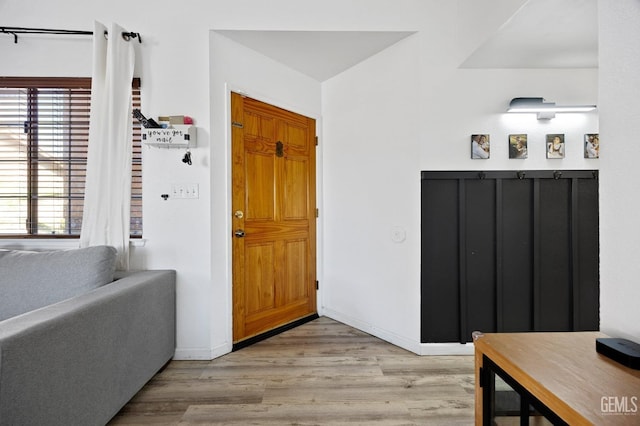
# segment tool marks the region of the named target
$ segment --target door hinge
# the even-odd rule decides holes
[[[240,128],[243,128],[243,124],[238,122],[232,122],[232,126]]]
[[[319,290],[319,282],[320,281],[316,280],[316,290]]]
[[[315,145],[318,146],[319,144],[318,136],[315,136]]]
[[[316,213],[316,218],[319,218],[319,210],[317,207],[316,210],[315,215]]]

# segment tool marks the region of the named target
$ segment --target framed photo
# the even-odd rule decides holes
[[[599,158],[599,134],[584,134],[584,158]]]
[[[509,159],[525,159],[528,157],[527,144],[527,134],[509,134]]]
[[[546,134],[546,158],[551,159],[561,159],[565,157],[565,143],[564,134]]]
[[[471,137],[471,159],[488,159],[490,156],[490,134],[473,134]]]

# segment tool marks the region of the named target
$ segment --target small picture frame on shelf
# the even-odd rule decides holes
[[[527,134],[509,134],[509,159],[525,159],[528,157],[527,142]]]
[[[490,156],[490,134],[473,134],[471,137],[471,159],[488,159]]]
[[[591,159],[595,158],[599,158],[599,134],[584,134],[584,158],[588,158]]]
[[[561,159],[565,157],[565,139],[564,134],[546,134],[546,159]]]

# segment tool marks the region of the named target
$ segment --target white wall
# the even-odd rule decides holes
[[[505,112],[512,97],[537,96],[566,105],[597,103],[598,70],[588,69],[547,70],[457,69],[461,60],[455,32],[456,8],[452,5],[440,7],[437,22],[431,21],[415,34],[351,69],[323,83],[324,179],[324,302],[327,315],[360,328],[412,351],[425,354],[469,352],[458,344],[446,345],[420,344],[420,170],[598,169],[598,160],[585,160],[583,153],[584,133],[598,132],[598,113],[557,115],[554,120],[540,121],[533,115],[513,115]],[[474,133],[490,133],[492,143],[491,158],[487,160],[470,160],[470,136]],[[509,133],[527,133],[529,137],[529,158],[524,160],[508,159],[508,137]],[[544,136],[548,133],[565,133],[566,159],[546,160]],[[392,242],[392,232],[398,227],[406,233],[406,240],[400,243]]]
[[[439,77],[430,79],[424,85],[423,97],[425,114],[422,121],[431,125],[422,134],[422,167],[426,169],[466,169],[516,170],[524,169],[598,169],[599,159],[584,159],[583,146],[584,133],[598,133],[598,112],[567,114],[558,114],[552,120],[537,120],[535,114],[509,114],[505,112],[513,97],[542,97],[559,105],[586,104],[596,104],[598,95],[597,87],[598,73],[593,69],[561,69],[555,70],[511,69],[450,69],[438,72]],[[486,160],[471,160],[470,155],[470,135],[478,133],[489,133],[491,142],[491,157]],[[508,134],[528,133],[528,159],[518,160],[508,158]],[[546,159],[545,148],[545,134],[565,133],[565,159]]]
[[[640,207],[640,194],[637,183],[640,179],[638,160],[640,156],[640,60],[640,3],[636,0],[620,0],[613,2],[600,0],[598,4],[599,15],[600,91],[601,140],[612,147],[602,154],[600,181],[601,295],[601,330],[614,337],[624,337],[640,343],[640,263],[637,258],[640,247],[640,228],[635,214]]]
[[[504,110],[514,96],[542,96],[560,103],[597,102],[597,72],[593,70],[457,70],[461,58],[456,40],[457,2],[412,0],[399,1],[367,0],[311,2],[242,0],[193,1],[178,8],[171,2],[138,3],[121,0],[99,3],[70,0],[4,0],[0,5],[4,25],[80,29],[90,29],[94,20],[117,23],[142,34],[143,44],[137,47],[136,75],[142,78],[143,112],[148,115],[185,114],[195,118],[198,129],[198,147],[192,150],[194,164],[188,167],[180,161],[183,151],[144,149],[144,246],[134,247],[133,266],[144,268],[172,268],[178,271],[178,358],[208,359],[226,352],[231,348],[230,200],[228,113],[230,89],[318,118],[320,141],[318,177],[320,206],[318,275],[321,282],[320,311],[417,352],[430,353],[419,341],[419,195],[420,169],[597,168],[598,160],[587,162],[571,141],[584,133],[597,131],[597,114],[560,118],[544,123],[529,117],[505,117]],[[301,30],[414,31],[419,32],[321,85],[211,31],[218,29]],[[76,38],[70,40],[21,38],[17,46],[7,35],[0,39],[0,75],[90,75],[91,42]],[[556,131],[568,134],[566,160],[547,160],[535,140]],[[530,133],[530,157],[526,160],[508,160],[506,136],[513,131]],[[482,161],[469,159],[469,136],[479,132],[492,134],[492,159]],[[160,196],[173,183],[199,183],[200,199],[163,201]],[[392,232],[407,232],[404,242],[392,242]]]
[[[131,261],[132,268],[168,268],[177,270],[177,336],[178,356],[201,358],[210,357],[212,345],[210,334],[211,315],[210,224],[209,150],[208,31],[203,25],[191,25],[193,22],[145,5],[123,1],[103,2],[80,2],[69,0],[52,2],[36,0],[23,1],[8,0],[0,3],[0,13],[4,25],[34,27],[91,30],[95,19],[107,24],[114,21],[131,31],[142,33],[143,44],[134,43],[136,51],[135,75],[142,78],[142,110],[148,117],[163,114],[185,114],[193,117],[198,127],[198,147],[192,150],[194,165],[187,166],[181,162],[183,150],[143,149],[143,188],[144,242],[136,242]],[[66,37],[20,36],[18,44],[13,44],[11,38],[5,35],[0,42],[0,75],[65,76],[91,76],[91,37]],[[168,192],[172,183],[199,183],[200,199],[162,201],[160,194]],[[39,246],[45,242],[34,241]]]
[[[420,253],[419,218],[420,209],[418,160],[419,94],[418,38],[414,34],[357,66],[323,84],[323,107],[324,135],[323,139],[324,177],[322,221],[324,225],[324,277],[321,282],[325,312],[330,316],[384,338],[403,347],[415,349],[419,336],[420,317],[419,260]],[[397,228],[406,234],[406,241],[392,242],[392,231]]]

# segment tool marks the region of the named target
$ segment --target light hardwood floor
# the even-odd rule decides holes
[[[116,425],[188,425],[192,424],[227,425],[371,425],[472,425],[474,412],[474,366],[472,356],[418,356],[360,331],[325,317],[313,321],[251,346],[211,361],[172,361],[133,398],[109,424]]]

